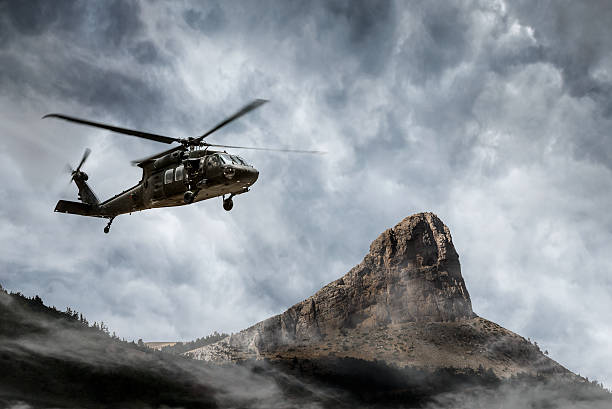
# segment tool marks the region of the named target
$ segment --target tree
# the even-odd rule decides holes
[[[100,329],[104,334],[109,335],[109,330],[105,323],[102,320],[100,324]]]

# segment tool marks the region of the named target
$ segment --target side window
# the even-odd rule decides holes
[[[184,174],[184,167],[185,166],[181,165],[177,167],[175,171],[175,181],[179,181],[183,180]]]
[[[164,181],[164,183],[167,184],[171,183],[173,180],[173,175],[174,169],[170,169],[165,172]]]

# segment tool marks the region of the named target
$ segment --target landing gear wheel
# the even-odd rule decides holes
[[[104,229],[104,233],[107,234],[110,232],[110,228],[112,223],[114,219],[114,217],[110,218],[108,223],[107,225]]]
[[[194,192],[193,192],[189,190],[184,193],[184,201],[186,204],[190,204],[193,203],[195,196]]]
[[[233,207],[233,202],[232,198],[228,198],[228,199],[223,200],[223,207],[226,211],[230,211]]]

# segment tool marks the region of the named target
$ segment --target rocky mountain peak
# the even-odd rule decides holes
[[[348,291],[352,300],[357,300],[352,311],[363,318],[362,324],[371,325],[419,321],[452,321],[471,318],[474,316],[468,291],[462,278],[458,254],[455,250],[449,228],[434,213],[418,213],[404,219],[394,227],[383,232],[370,246],[370,251],[361,263],[339,280],[332,284],[343,282],[351,287]]]
[[[448,227],[433,213],[419,213],[408,217],[384,232],[371,244],[369,252],[360,263],[339,279],[327,285],[312,296],[296,304],[283,313],[267,319],[215,343],[186,352],[192,358],[220,362],[267,358],[283,361],[344,358],[391,363],[399,367],[428,368],[452,368],[491,369],[498,376],[507,377],[521,373],[572,375],[569,371],[543,354],[538,347],[522,337],[473,313],[470,298],[461,273],[459,261]]]
[[[270,319],[279,321],[284,338],[296,336],[321,336],[340,328],[373,327],[388,324],[423,321],[454,321],[473,317],[470,298],[460,271],[458,256],[454,248],[449,230],[434,213],[419,213],[406,218],[394,227],[383,232],[370,246],[370,251],[361,263],[339,279],[325,286],[314,295],[292,307],[285,313]]]
[[[365,330],[387,325],[411,322],[452,322],[464,320],[474,317],[468,292],[462,277],[457,253],[454,248],[449,230],[434,213],[419,213],[404,219],[394,227],[383,232],[370,246],[370,251],[360,263],[339,279],[327,285],[312,296],[290,308],[286,312],[270,318],[234,335],[224,343],[199,351],[206,353],[217,348],[213,355],[231,357],[226,343],[261,354],[275,350],[278,346],[291,344],[299,340],[320,340],[341,330]]]

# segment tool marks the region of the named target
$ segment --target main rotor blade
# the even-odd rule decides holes
[[[82,166],[87,159],[91,152],[92,151],[88,148],[87,147],[80,162],[75,171],[75,172],[79,172]]]
[[[257,99],[243,107],[238,111],[221,122],[202,135],[194,139],[194,142],[201,142],[205,138],[214,132],[233,121],[262,105],[269,101],[262,99]]]
[[[115,132],[138,137],[168,144],[175,142],[181,142],[181,139],[155,134],[119,127],[102,123],[87,120],[60,114],[47,114],[41,118],[56,118],[84,125],[105,129]]]
[[[319,154],[324,154],[328,153],[324,151],[302,150],[280,148],[253,147],[235,146],[228,145],[212,144],[204,143],[205,146],[218,147],[230,148],[235,149],[244,149],[255,150],[270,151],[285,152],[298,153]]]
[[[186,149],[181,145],[175,147],[156,154],[143,158],[131,161],[131,164],[135,166],[147,161],[161,157],[179,150]]]

